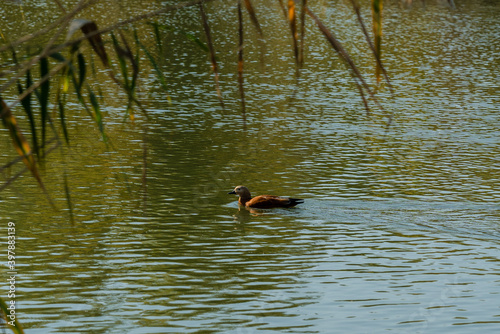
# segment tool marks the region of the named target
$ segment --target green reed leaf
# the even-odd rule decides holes
[[[69,144],[69,137],[67,128],[66,124],[65,115],[65,110],[64,105],[65,105],[64,101],[61,101],[61,99],[58,99],[57,104],[58,102],[58,107],[60,120],[62,129],[63,129],[63,133],[66,143]]]
[[[243,68],[244,64],[243,51],[244,34],[243,25],[243,21],[241,5],[241,0],[239,0],[237,8],[238,16],[238,33],[239,37],[238,52],[238,80],[240,96],[243,114],[245,114],[245,98],[244,87]]]
[[[36,125],[32,107],[32,94],[30,93],[25,96],[21,101],[21,104],[26,113],[28,117],[29,122],[31,131],[33,147],[36,155],[39,156],[39,152],[38,137],[36,129]],[[28,69],[26,73],[26,86],[25,84],[26,90],[32,86],[33,82],[30,69]],[[19,80],[17,84],[18,88],[19,95],[23,94],[24,90]]]
[[[149,24],[155,27],[156,27],[171,31],[175,33],[178,33],[182,35],[193,42],[201,49],[205,52],[209,53],[209,49],[208,46],[204,43],[196,36],[191,33],[181,30],[177,28],[173,28],[169,26],[158,24],[156,24],[149,22]]]
[[[153,56],[145,46],[141,43],[139,39],[136,31],[134,31],[134,36],[136,43],[146,55],[146,56],[153,67],[162,88],[167,92],[168,88],[166,77]]]
[[[104,125],[102,117],[102,115],[99,103],[97,98],[95,94],[91,88],[87,86],[88,90],[89,97],[91,104],[92,108],[94,112],[94,117],[102,136],[104,141],[107,142],[107,137],[104,131]]]
[[[75,221],[74,220],[73,207],[71,197],[71,193],[70,191],[69,184],[66,171],[64,171],[63,176],[64,183],[64,187],[66,198],[67,205],[68,207],[70,220],[71,224],[74,224]]]
[[[22,161],[31,172],[42,188],[45,189],[37,168],[35,159],[32,153],[29,145],[17,123],[17,122],[10,109],[5,103],[0,96],[0,117],[5,128],[9,129],[10,136],[13,142],[14,147],[18,153],[22,157]]]
[[[114,33],[111,33],[112,40],[118,60],[121,72],[124,82],[124,87],[128,90],[130,85],[129,83],[128,72],[127,68],[126,59],[128,56],[127,51],[120,46],[116,37]]]
[[[39,101],[40,103],[41,112],[42,134],[42,146],[46,145],[45,144],[48,115],[48,108],[50,88],[50,78],[49,78],[43,82],[40,87]],[[49,72],[49,63],[47,57],[40,58],[40,75],[43,79]]]
[[[86,64],[85,59],[82,53],[78,53],[77,58],[78,67],[79,73],[79,78],[76,82],[75,88],[78,93],[81,93],[81,89],[85,80],[86,76]]]
[[[0,308],[2,315],[2,317],[6,323],[6,325],[13,333],[18,334],[24,334],[24,333],[23,329],[16,316],[14,320],[9,319],[10,311],[7,305],[4,300],[0,298]]]
[[[381,55],[382,51],[381,47],[382,39],[382,18],[383,0],[372,0],[372,13],[373,27],[374,43],[375,55],[377,59],[376,72],[376,76],[377,82],[379,84],[382,71],[380,66],[381,62]]]

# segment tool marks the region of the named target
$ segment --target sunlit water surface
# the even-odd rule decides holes
[[[249,30],[246,121],[241,114],[234,71],[236,33],[219,34],[226,109],[222,112],[216,99],[206,57],[189,57],[200,50],[177,35],[181,47],[170,50],[176,60],[164,65],[171,81],[171,106],[152,78],[143,97],[149,99],[150,118],[132,126],[123,122],[123,106],[108,109],[107,126],[114,147],[99,144],[99,133],[80,111],[68,119],[74,138],[65,162],[54,156],[45,166],[44,173],[56,206],[67,207],[61,172],[68,172],[76,222],[71,225],[66,208],[54,213],[33,180],[27,174],[0,194],[1,233],[6,236],[7,221],[16,222],[17,254],[16,298],[18,317],[28,333],[279,333],[452,333],[495,332],[500,326],[500,265],[498,251],[500,236],[500,132],[499,95],[500,5],[490,1],[457,1],[457,10],[431,5],[405,10],[394,4],[385,6],[385,61],[395,90],[393,98],[386,87],[377,94],[393,120],[387,130],[385,113],[376,108],[368,118],[350,77],[311,24],[307,63],[296,83],[286,23],[268,26],[267,45],[261,49]],[[256,194],[271,193],[305,198],[305,204],[295,208],[253,212],[238,209],[236,198],[226,193],[239,184],[245,184]],[[369,78],[374,67],[348,7],[340,4],[338,14],[327,8],[315,8],[325,20],[336,15],[347,22],[338,34],[355,51],[351,52]],[[142,183],[143,157],[147,151],[147,185]],[[235,7],[228,3],[227,7],[208,9],[233,12]],[[213,22],[215,32],[229,23]],[[266,66],[259,65],[261,51],[265,56]],[[14,155],[2,152],[5,163]]]

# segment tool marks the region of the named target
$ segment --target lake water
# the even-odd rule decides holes
[[[63,157],[56,149],[45,162],[42,173],[59,211],[53,211],[32,178],[26,174],[0,193],[0,232],[6,240],[8,221],[16,222],[17,254],[16,304],[19,319],[28,333],[446,333],[496,332],[500,326],[500,132],[499,95],[500,5],[494,1],[456,1],[456,11],[427,0],[426,9],[416,2],[410,11],[395,1],[385,4],[384,59],[394,90],[392,97],[386,85],[376,93],[387,112],[375,108],[368,117],[351,78],[312,24],[308,28],[306,63],[297,81],[288,30],[276,4],[258,3],[257,10],[273,9],[261,21],[266,34],[264,45],[260,45],[250,22],[246,22],[248,43],[245,50],[246,114],[242,115],[236,84],[234,6],[230,1],[207,7],[218,46],[226,110],[221,110],[215,94],[206,55],[182,35],[170,32],[166,38],[168,59],[163,65],[171,91],[161,91],[153,73],[143,73],[139,98],[146,102],[149,119],[138,114],[135,124],[123,120],[124,96],[107,100],[106,129],[113,145],[103,145],[97,128],[76,103],[68,120],[72,143]],[[328,7],[322,1],[312,7],[345,44],[371,85],[373,64],[349,7],[339,1]],[[306,203],[295,208],[258,211],[239,209],[235,197],[226,193],[243,183],[256,195],[268,193],[304,198]],[[166,17],[166,22],[183,22],[190,33],[202,34],[194,10]],[[63,174],[67,172],[76,223],[70,223],[63,183]],[[6,143],[2,145],[1,165],[16,156]],[[25,15],[47,9],[24,4]],[[4,173],[2,181],[22,168],[19,163]],[[142,180],[145,154],[147,162],[146,184]],[[386,112],[394,115],[389,128]],[[5,5],[7,10],[15,11],[18,7]],[[8,279],[4,265],[2,277]]]

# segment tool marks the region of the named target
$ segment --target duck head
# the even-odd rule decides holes
[[[247,198],[251,198],[251,195],[249,189],[244,186],[236,186],[233,191],[232,191],[227,194],[235,194],[241,196],[239,197]]]

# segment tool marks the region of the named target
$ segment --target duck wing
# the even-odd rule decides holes
[[[292,207],[296,205],[304,202],[304,200],[300,199],[291,198],[283,197],[268,195],[262,195],[260,196],[256,196],[246,203],[246,206],[256,208],[265,208],[288,207]]]

